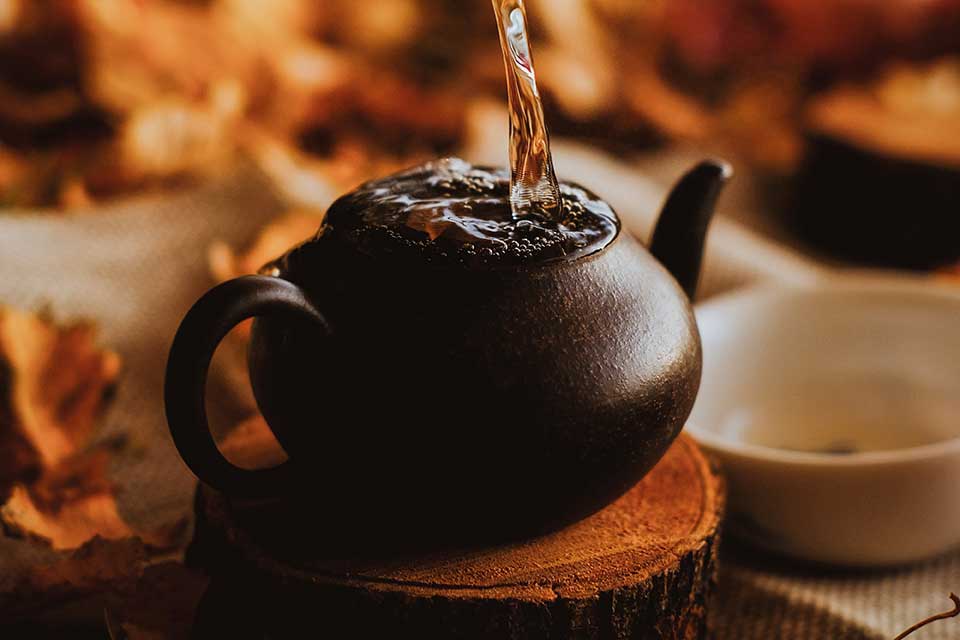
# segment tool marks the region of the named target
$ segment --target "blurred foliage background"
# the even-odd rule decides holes
[[[456,151],[473,134],[471,116],[480,107],[505,101],[503,74],[491,6],[485,0],[0,0],[0,203],[9,207],[80,208],[121,194],[169,188],[227,170],[238,161],[253,161],[276,179],[293,187],[316,181],[335,194],[368,177],[427,157]],[[954,169],[960,161],[960,0],[528,0],[538,74],[552,132],[615,150],[621,155],[682,142],[727,150],[763,174],[792,177],[800,171],[813,133],[828,131],[880,151]]]

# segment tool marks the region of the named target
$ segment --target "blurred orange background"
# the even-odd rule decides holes
[[[1,0],[0,5],[0,205],[10,208],[84,209],[125,194],[176,188],[233,170],[238,163],[254,163],[283,188],[323,203],[363,180],[427,158],[506,141],[505,127],[494,129],[489,114],[505,101],[500,53],[489,3],[446,0],[325,0]],[[903,184],[922,207],[925,193],[946,189],[955,205],[960,148],[960,0],[646,0],[528,0],[538,75],[552,133],[612,150],[619,158],[682,144],[730,155],[761,178],[796,190],[813,142],[824,133],[884,158],[891,156],[951,173],[946,183]],[[960,252],[939,246],[907,257],[889,249],[894,214],[877,214],[877,239],[830,241],[834,231],[801,224],[799,233],[839,256],[898,266],[931,268],[951,264]],[[956,232],[943,224],[942,201],[930,202],[929,236]],[[800,180],[800,188],[815,196],[803,207],[821,209],[818,191],[836,188]],[[770,211],[797,209],[774,192]],[[862,251],[855,245],[872,242],[879,248]]]

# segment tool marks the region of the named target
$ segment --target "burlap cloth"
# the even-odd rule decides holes
[[[162,376],[167,348],[179,321],[192,302],[212,284],[207,265],[207,248],[217,238],[239,246],[250,240],[261,226],[285,208],[266,181],[246,169],[228,178],[179,193],[141,197],[66,216],[31,212],[4,212],[0,217],[0,303],[30,309],[49,308],[57,319],[90,318],[99,323],[103,342],[123,355],[124,374],[102,436],[125,433],[131,445],[116,461],[111,473],[120,487],[120,508],[129,521],[146,528],[189,513],[194,480],[180,461],[167,434],[161,403]],[[948,592],[960,589],[960,554],[908,569],[866,574],[816,572],[768,561],[729,545],[723,555],[720,582],[712,613],[716,639],[825,638],[890,638],[915,621],[949,607]],[[728,220],[719,219],[713,230],[707,256],[704,289],[706,295],[766,277],[796,283],[817,277],[821,270],[807,260],[765,241]],[[559,174],[573,175],[612,201],[632,231],[645,238],[664,193],[662,185],[590,150],[562,145],[557,160]],[[0,540],[0,587],[45,554],[22,542]],[[960,638],[960,625],[947,620],[917,634],[918,640]],[[228,423],[236,410],[231,402],[216,402],[230,395],[211,391],[211,420]]]

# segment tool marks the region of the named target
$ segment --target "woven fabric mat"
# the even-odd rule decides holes
[[[775,638],[813,638],[853,640],[889,640],[916,622],[936,613],[950,610],[954,606],[947,596],[960,588],[960,551],[910,567],[872,571],[853,571],[833,570],[793,564],[740,547],[736,541],[726,540],[722,549],[719,587],[711,614],[716,640],[763,640]],[[960,638],[960,619],[949,619],[932,624],[910,636],[919,640],[944,640]]]
[[[217,238],[239,247],[252,239],[258,229],[285,208],[266,181],[254,173],[242,172],[228,179],[174,195],[146,196],[67,216],[32,212],[0,213],[0,303],[30,309],[49,308],[57,319],[90,318],[99,323],[103,342],[119,352],[124,360],[124,373],[102,436],[125,433],[133,445],[115,461],[112,473],[120,488],[120,509],[129,521],[146,528],[190,513],[194,480],[178,458],[166,429],[161,402],[162,376],[168,345],[182,316],[196,298],[212,284],[207,267],[207,248]],[[948,592],[960,589],[960,554],[906,570],[872,574],[822,574],[763,562],[732,547],[723,554],[720,583],[712,614],[717,640],[831,638],[860,639],[891,638],[913,622],[949,607]],[[801,281],[812,273],[804,262],[722,221],[708,253],[706,281],[711,291],[723,291],[756,279],[792,273]],[[663,196],[663,188],[632,176],[616,183],[622,169],[589,155],[579,160],[570,152],[557,165],[586,176],[582,181],[611,198],[630,228],[642,236]],[[45,556],[33,546],[11,540],[0,540],[0,584]],[[960,623],[945,621],[916,634],[918,640],[960,638]],[[231,408],[211,403],[211,421],[230,421]],[[775,274],[764,273],[763,264],[774,265]]]

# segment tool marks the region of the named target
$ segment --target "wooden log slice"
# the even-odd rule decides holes
[[[206,568],[214,577],[197,622],[198,635],[229,632],[232,637],[526,638],[611,638],[692,639],[705,637],[708,601],[715,579],[717,537],[723,503],[722,483],[694,442],[682,435],[652,472],[618,501],[583,521],[552,534],[491,547],[412,553],[379,559],[319,550],[306,554],[295,523],[263,505],[235,505],[205,486],[198,491],[196,536],[187,561]],[[291,561],[290,546],[280,542],[286,538],[299,540],[291,545],[301,559]],[[389,529],[379,532],[388,541]]]

